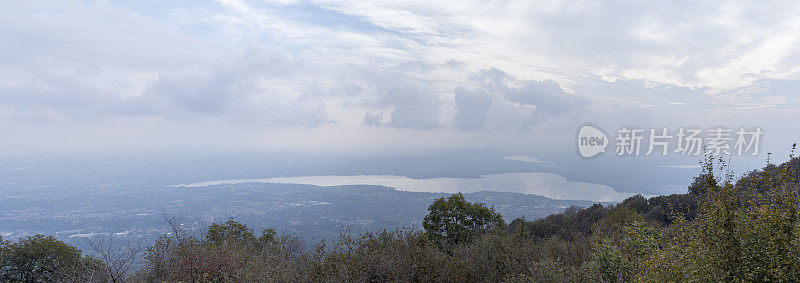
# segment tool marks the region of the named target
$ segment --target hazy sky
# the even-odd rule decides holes
[[[794,1],[744,2],[668,1],[643,3],[626,1],[251,1],[177,1],[155,0],[109,1],[2,1],[0,17],[0,153],[72,152],[176,147],[258,149],[310,148],[332,150],[379,149],[398,147],[454,148],[477,146],[549,146],[572,149],[577,126],[589,122],[611,129],[623,125],[647,127],[763,127],[766,148],[785,151],[800,135],[800,3]]]

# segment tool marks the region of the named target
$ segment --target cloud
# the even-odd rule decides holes
[[[389,113],[389,121],[383,125],[396,128],[425,129],[440,128],[442,124],[439,119],[440,113],[440,102],[438,97],[429,91],[433,86],[424,80],[416,79],[401,67],[392,69],[361,68],[356,70],[356,75],[353,79],[358,80],[364,89],[360,105]]]
[[[373,114],[369,112],[365,113],[362,125],[366,126],[375,127],[379,127],[383,125],[382,122],[383,117],[381,113],[379,113]]]
[[[492,3],[481,1],[464,1],[365,3],[358,1],[342,1],[326,6],[343,14],[350,15],[388,31],[415,35],[411,40],[431,47],[418,52],[420,57],[435,54],[453,54],[454,58],[474,66],[488,67],[485,58],[492,57],[491,65],[527,78],[552,79],[562,84],[576,83],[583,75],[597,75],[609,80],[624,79],[641,79],[660,84],[671,84],[696,88],[707,88],[711,91],[724,91],[746,86],[760,79],[792,79],[800,73],[800,52],[796,47],[800,40],[800,21],[796,16],[800,10],[800,4],[792,2],[757,3],[745,1],[682,2],[678,5],[672,2],[633,3],[626,1],[609,1],[601,3],[590,1],[553,1],[541,2],[507,1]]]
[[[4,43],[0,48],[0,103],[10,109],[6,117],[10,119],[70,122],[75,121],[96,121],[119,115],[139,114],[147,111],[135,97],[160,73],[173,71],[191,64],[202,65],[205,57],[214,57],[219,53],[200,44],[200,40],[174,30],[154,19],[137,14],[103,1],[79,2],[66,0],[55,3],[36,1],[25,1],[6,6],[0,13],[0,37]]]
[[[538,112],[542,115],[548,116],[553,115],[565,114],[573,111],[581,105],[578,98],[568,94],[561,88],[559,84],[551,80],[545,81],[539,81],[529,80],[524,82],[520,88],[510,91],[507,96],[509,101],[522,104],[535,105]]]
[[[301,92],[305,89],[290,85],[284,85],[287,80],[302,78],[303,65],[301,61],[279,50],[272,50],[259,45],[249,45],[239,58],[220,62],[209,70],[202,72],[191,71],[160,75],[158,80],[151,84],[145,92],[142,99],[156,105],[164,115],[175,117],[202,115],[208,116],[225,115],[235,119],[269,125],[298,126],[314,126],[326,123],[329,119],[318,94],[308,94]],[[350,88],[344,88],[348,92],[357,91]]]
[[[29,122],[51,123],[52,127],[114,128],[112,121],[124,120],[131,129],[147,129],[160,120],[201,133],[231,128],[247,132],[273,128],[324,133],[346,132],[354,139],[386,132],[434,136],[481,137],[500,144],[528,134],[553,139],[555,131],[571,137],[576,126],[588,121],[613,129],[617,125],[693,126],[706,123],[751,125],[787,129],[783,120],[794,118],[800,109],[796,92],[800,70],[798,3],[648,3],[540,2],[508,1],[366,2],[358,1],[277,3],[258,1],[159,2],[143,1],[31,1],[8,4],[0,12],[0,123],[10,128],[26,128]],[[311,140],[327,142],[331,137],[317,136]],[[381,142],[397,142],[390,137]]]
[[[467,84],[473,86],[473,88],[458,87],[454,90],[456,114],[454,121],[454,127],[463,130],[483,129],[487,125],[492,128],[505,129],[528,130],[545,118],[568,114],[580,108],[585,103],[584,99],[567,93],[563,90],[559,84],[553,81],[520,80],[496,68],[491,68],[478,71],[470,75]]]
[[[387,93],[391,102],[395,107],[391,114],[391,119],[388,123],[391,127],[424,129],[435,128],[440,126],[438,119],[438,102],[437,98],[421,90],[389,89]]]
[[[66,63],[57,58],[39,59],[28,61],[28,77],[10,86],[0,86],[0,103],[12,106],[15,119],[31,119],[61,121],[96,121],[115,116],[160,116],[178,120],[193,120],[209,118],[236,120],[242,123],[255,123],[263,125],[298,126],[314,126],[329,122],[329,118],[320,97],[315,94],[302,93],[306,88],[285,84],[290,79],[296,80],[303,67],[302,62],[279,50],[271,50],[259,45],[250,45],[238,56],[220,59],[210,67],[170,71],[164,71],[154,77],[137,80],[121,78],[107,70]],[[350,93],[358,91],[351,86],[343,90]],[[108,84],[115,81],[120,84]]]
[[[470,91],[462,87],[458,87],[454,90],[455,98],[455,105],[457,113],[454,119],[454,128],[462,130],[473,130],[485,128],[485,123],[489,108],[492,104],[492,101],[488,94],[481,90]]]

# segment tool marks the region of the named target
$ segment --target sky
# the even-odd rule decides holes
[[[3,1],[0,11],[0,130],[0,155],[91,152],[180,148],[265,150],[380,151],[400,148],[425,149],[465,149],[474,147],[547,148],[572,151],[579,126],[590,122],[613,133],[618,127],[762,127],[764,150],[783,155],[800,136],[800,3],[793,1],[542,1],[241,1],[237,0]]]

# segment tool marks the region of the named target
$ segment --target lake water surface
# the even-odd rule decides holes
[[[403,176],[391,175],[313,176],[286,177],[257,179],[220,180],[178,185],[173,187],[199,187],[226,184],[253,183],[280,183],[303,184],[322,186],[362,185],[380,185],[394,188],[398,190],[417,192],[433,192],[454,193],[459,192],[468,193],[480,191],[492,191],[515,192],[545,196],[554,199],[602,201],[620,201],[632,195],[631,193],[620,193],[605,185],[570,181],[560,175],[549,173],[526,172],[524,173],[506,173],[483,175],[476,178],[438,178],[416,179]]]

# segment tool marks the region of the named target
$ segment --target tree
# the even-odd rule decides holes
[[[469,242],[478,235],[488,231],[504,227],[505,223],[500,214],[494,211],[493,207],[488,207],[482,203],[477,203],[473,204],[467,201],[461,193],[456,193],[447,198],[442,197],[434,201],[428,209],[430,213],[424,218],[423,225],[427,236],[440,243],[451,244],[456,244],[464,242]]]
[[[38,234],[33,236],[22,238],[15,242],[2,242],[2,250],[0,274],[0,281],[43,282],[66,281],[89,281],[100,267],[101,263],[93,259],[82,256],[80,250],[53,237]]]
[[[250,246],[254,246],[258,245],[258,240],[255,236],[253,230],[245,225],[233,220],[229,220],[222,224],[217,224],[215,223],[210,226],[205,236],[206,243],[213,245],[227,245]]]
[[[5,241],[2,237],[2,235],[0,235],[0,280],[6,280],[6,274],[7,270],[9,267],[7,263],[7,257],[10,252],[10,247],[9,249],[10,242]]]
[[[135,269],[140,262],[144,249],[141,242],[126,241],[120,244],[115,244],[114,237],[108,237],[89,240],[86,241],[88,245],[103,264],[99,267],[105,272],[105,275],[110,282],[125,282],[135,271]]]

